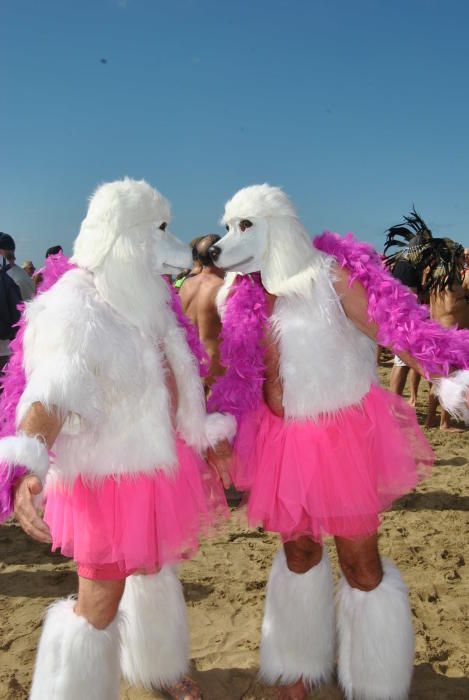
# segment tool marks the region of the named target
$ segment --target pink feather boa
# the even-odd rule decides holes
[[[23,342],[26,324],[26,318],[24,312],[24,304],[20,306],[21,312],[17,335],[10,345],[11,353],[10,359],[4,370],[4,374],[0,381],[3,389],[0,401],[0,437],[16,435],[16,409],[26,384],[23,360]],[[174,289],[170,286],[171,307],[180,326],[184,329],[189,347],[198,361],[201,376],[207,376],[209,361],[202,344],[200,342],[195,327],[183,314],[179,298]],[[4,463],[0,463],[0,523],[5,521],[13,513],[13,484],[28,472],[24,466],[18,465],[12,468]],[[38,288],[38,295],[50,289],[67,271],[75,268],[62,253],[48,257],[44,267],[41,271],[43,278]]]
[[[222,365],[228,369],[214,384],[208,403],[208,410],[232,413],[238,420],[245,411],[256,409],[261,400],[264,377],[264,354],[262,344],[264,327],[267,319],[265,292],[260,280],[260,274],[238,277],[228,300],[223,321],[220,346],[220,356]]]
[[[427,307],[418,303],[416,296],[382,267],[379,255],[369,244],[358,242],[350,232],[344,237],[327,231],[314,240],[314,246],[319,250],[336,258],[339,265],[350,272],[350,285],[355,281],[361,282],[368,295],[368,318],[378,325],[377,341],[382,345],[390,348],[395,352],[405,351],[409,353],[419,364],[427,378],[448,375],[452,370],[469,368],[469,330],[445,329],[436,322],[430,320]]]
[[[406,351],[417,360],[426,376],[447,376],[453,369],[464,369],[469,367],[469,330],[445,329],[429,319],[428,308],[418,303],[414,294],[386,271],[382,266],[380,256],[369,244],[358,242],[351,233],[343,237],[331,232],[326,232],[314,239],[313,245],[319,250],[334,257],[340,266],[348,270],[351,284],[356,280],[362,284],[368,295],[368,318],[378,325],[378,342],[396,352]],[[236,285],[227,302],[220,345],[221,364],[228,369],[215,383],[209,403],[210,410],[228,411],[239,419],[246,411],[256,409],[261,399],[265,367],[262,346],[262,328],[267,319],[265,303],[265,294],[258,275],[243,277]]]

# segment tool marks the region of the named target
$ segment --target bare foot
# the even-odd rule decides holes
[[[307,700],[308,692],[302,680],[300,679],[295,683],[291,685],[279,686],[279,694],[278,696],[279,700]]]
[[[443,431],[453,433],[460,433],[465,432],[465,428],[454,427],[450,425],[444,424],[440,426],[440,430]]]
[[[416,404],[416,398],[414,397],[410,397],[407,402],[411,407],[415,408]]]
[[[173,700],[202,700],[202,694],[200,689],[196,682],[189,677],[184,677],[181,681],[165,688],[164,689],[165,693]]]

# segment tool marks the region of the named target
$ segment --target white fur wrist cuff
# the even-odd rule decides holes
[[[23,435],[17,435],[0,439],[0,461],[6,463],[10,466],[24,466],[39,478],[43,483],[49,467],[49,458],[47,448],[39,439]]]
[[[205,434],[208,446],[214,447],[216,444],[225,439],[232,441],[236,433],[236,429],[237,427],[235,418],[230,414],[214,413],[207,415],[205,426]]]
[[[445,378],[438,379],[434,382],[437,395],[443,408],[458,420],[462,420],[469,425],[469,408],[467,404],[469,391],[469,370],[460,370]]]

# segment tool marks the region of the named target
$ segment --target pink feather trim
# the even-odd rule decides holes
[[[23,364],[23,342],[26,324],[26,318],[24,312],[24,304],[20,305],[21,313],[17,335],[10,344],[11,354],[10,359],[4,369],[4,374],[0,381],[3,390],[0,401],[0,437],[16,435],[16,409],[26,384],[26,379]],[[29,471],[24,467],[19,465],[12,467],[4,463],[0,463],[0,523],[7,519],[13,513],[13,486],[16,481]],[[51,256],[46,260],[45,267],[41,270],[43,278],[38,288],[38,294],[42,293],[52,287],[63,274],[73,267],[65,256],[60,253],[57,255]]]
[[[430,319],[427,307],[418,303],[416,296],[382,267],[379,255],[371,245],[357,241],[351,232],[344,237],[327,231],[314,239],[314,246],[319,250],[336,258],[339,265],[350,272],[350,285],[356,280],[362,284],[368,295],[368,317],[378,325],[378,342],[397,353],[403,351],[409,353],[419,364],[427,378],[447,375],[455,369],[467,369],[469,365],[469,330],[446,329]]]

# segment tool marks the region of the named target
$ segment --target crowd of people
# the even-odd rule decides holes
[[[263,184],[242,189],[227,202],[223,219],[227,234],[200,236],[187,247],[170,233],[171,208],[167,199],[147,183],[126,179],[98,187],[74,244],[73,267],[55,247],[40,271],[16,269],[12,237],[1,234],[5,274],[29,284],[11,359],[4,369],[0,449],[0,514],[4,519],[13,513],[28,535],[75,559],[78,576],[78,598],[58,601],[48,609],[39,645],[31,692],[31,700],[118,700],[121,673],[130,683],[164,689],[174,700],[199,700],[202,692],[188,674],[190,654],[184,596],[173,565],[197,551],[200,537],[229,515],[222,485],[248,493],[248,524],[279,534],[281,544],[269,576],[261,634],[260,673],[266,684],[277,685],[280,700],[305,700],[311,687],[332,679],[335,666],[346,700],[402,700],[408,696],[413,670],[414,640],[407,589],[395,564],[379,555],[378,538],[380,513],[427,475],[434,457],[411,408],[399,397],[409,371],[433,381],[435,399],[451,414],[469,419],[469,372],[467,254],[450,239],[436,239],[415,212],[389,231],[386,253],[402,238],[405,244],[383,261],[368,245],[327,232],[311,242],[291,201],[280,189]],[[381,388],[376,381],[376,343],[396,353],[392,393]],[[335,596],[324,535],[332,536],[342,573]]]

